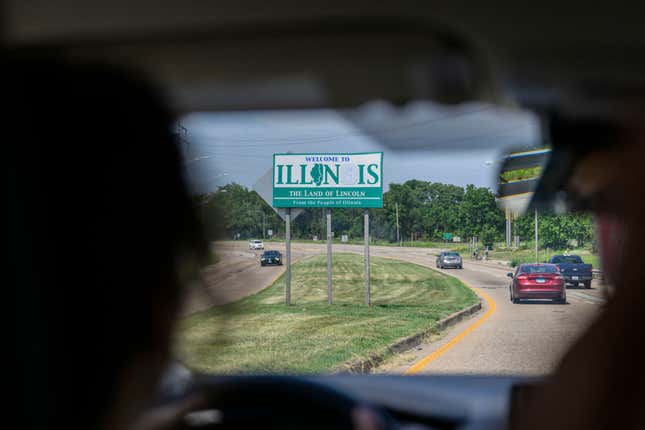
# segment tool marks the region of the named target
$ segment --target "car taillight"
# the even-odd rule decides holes
[[[523,281],[528,279],[529,278],[525,275],[520,275],[515,278],[518,280]]]
[[[553,278],[556,280],[564,280],[564,277],[560,275],[558,275]]]

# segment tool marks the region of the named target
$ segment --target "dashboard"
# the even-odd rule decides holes
[[[386,410],[399,422],[402,428],[454,429],[469,430],[508,428],[512,410],[517,407],[522,398],[519,394],[536,385],[537,379],[522,377],[451,375],[427,376],[361,375],[332,375],[326,376],[307,377],[313,381],[330,386]]]
[[[252,416],[257,413],[258,407],[263,410],[264,418],[274,424],[273,428],[285,428],[277,422],[293,424],[291,420],[305,419],[310,420],[314,416],[325,414],[319,405],[307,412],[311,404],[327,402],[327,412],[344,409],[343,398],[355,404],[369,405],[383,412],[391,421],[387,428],[415,430],[432,429],[448,429],[471,430],[513,428],[513,417],[518,409],[523,409],[533,390],[540,385],[540,378],[505,376],[449,375],[418,376],[336,374],[330,375],[292,376],[227,376],[195,375],[178,364],[167,372],[161,387],[162,397],[168,400],[182,396],[191,391],[204,389],[214,395],[210,413],[219,418],[204,425],[196,425],[189,428],[228,428],[220,418],[226,415],[224,411],[233,408],[240,415]],[[337,401],[339,397],[342,402],[333,404],[326,401],[332,397]],[[327,426],[332,429],[343,426]]]

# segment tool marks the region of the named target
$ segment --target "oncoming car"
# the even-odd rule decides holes
[[[559,303],[566,303],[566,292],[564,279],[556,265],[552,264],[521,264],[514,274],[510,272],[506,275],[513,279],[510,286],[510,298],[513,303],[518,303],[522,300],[527,299],[551,299]]]
[[[263,241],[259,240],[251,240],[249,243],[249,249],[252,250],[264,250],[264,246]]]
[[[280,252],[275,250],[266,250],[262,255],[260,261],[261,266],[272,265],[282,265],[282,256]]]
[[[463,269],[463,264],[462,259],[459,253],[455,252],[442,252],[437,256],[436,263],[436,268],[456,268]]]

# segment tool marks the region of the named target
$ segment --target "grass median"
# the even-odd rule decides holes
[[[364,306],[363,256],[355,254],[335,254],[333,261],[333,305],[327,305],[326,290],[326,256],[318,256],[298,262],[292,266],[292,306],[284,305],[285,284],[283,276],[267,289],[229,305],[213,308],[186,318],[181,323],[178,339],[178,351],[184,362],[194,370],[220,374],[239,373],[317,373],[333,371],[345,361],[363,357],[372,352],[382,351],[396,340],[431,327],[436,321],[477,302],[477,296],[457,279],[412,263],[376,257],[371,258],[371,279],[372,307]]]

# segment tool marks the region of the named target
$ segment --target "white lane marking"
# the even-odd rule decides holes
[[[591,295],[580,292],[574,291],[570,291],[569,290],[568,295],[577,298],[586,303],[593,304],[603,304],[607,301],[601,298],[595,297]]]

